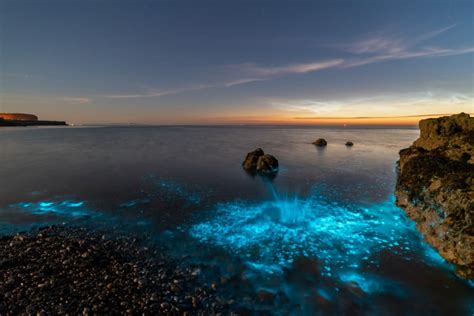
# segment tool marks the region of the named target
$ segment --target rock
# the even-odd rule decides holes
[[[265,290],[261,290],[257,292],[257,294],[258,300],[262,303],[269,304],[273,304],[274,302],[275,297],[273,293]]]
[[[424,236],[426,241],[436,249],[444,259],[456,265],[456,274],[466,278],[474,278],[474,119],[467,114],[462,113],[457,115],[435,119],[422,120],[419,125],[420,129],[420,136],[411,147],[400,151],[400,159],[398,163],[398,175],[396,187],[396,203],[406,211],[407,215],[417,223],[417,228]]]
[[[264,151],[260,148],[248,153],[243,163],[242,164],[243,168],[248,171],[252,171],[256,170],[257,164],[259,157],[263,156],[264,155]]]
[[[193,301],[194,289],[202,286],[203,282],[191,274],[197,269],[205,269],[204,265],[183,270],[180,263],[169,257],[159,245],[154,245],[150,239],[145,246],[132,235],[122,235],[115,231],[109,231],[110,238],[104,239],[102,233],[74,227],[55,227],[51,226],[19,235],[5,236],[0,238],[0,293],[3,293],[0,300],[0,314],[27,314],[50,315],[65,314],[74,315],[111,314],[115,315],[136,314],[148,314],[152,315],[165,314],[183,314],[186,309],[194,315],[233,314],[232,307],[223,305],[217,297],[223,297],[224,302],[230,299],[222,286],[213,285],[213,291],[201,291]],[[25,251],[31,247],[33,251]]]
[[[354,145],[354,143],[350,141],[349,141],[344,144],[349,147],[350,147]]]
[[[258,161],[257,162],[256,170],[259,172],[268,173],[274,173],[278,171],[278,167],[279,165],[278,161],[274,156],[267,154],[264,155],[259,157]]]
[[[277,173],[279,164],[277,159],[273,156],[265,153],[260,147],[254,151],[248,153],[242,165],[245,170],[252,173],[258,173],[266,175],[273,175]]]
[[[322,147],[327,146],[327,141],[325,139],[321,138],[318,139],[311,144],[313,144],[317,146]]]

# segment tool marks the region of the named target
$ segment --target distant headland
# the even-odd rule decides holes
[[[51,121],[39,120],[37,116],[32,114],[18,113],[0,113],[0,127],[15,126],[67,126],[67,123],[64,121]]]

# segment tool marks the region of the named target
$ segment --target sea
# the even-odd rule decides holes
[[[241,284],[228,292],[239,304],[253,310],[270,310],[276,315],[474,315],[474,283],[456,277],[452,266],[441,258],[423,239],[413,223],[395,203],[394,190],[397,173],[398,152],[412,144],[419,134],[416,128],[371,127],[253,126],[80,126],[76,127],[33,127],[0,129],[0,234],[11,234],[48,225],[77,225],[97,229],[111,229],[150,236],[158,243],[166,245],[170,256],[187,265],[205,264],[218,274],[203,273],[204,281],[213,282],[216,275],[231,280],[238,279]],[[272,179],[246,173],[241,165],[247,153],[259,147],[279,160],[279,173]],[[270,293],[274,299],[259,306],[246,306],[246,297],[252,293]],[[328,145],[322,148],[310,144],[318,138],[326,138]],[[354,147],[345,146],[346,141],[353,141]]]

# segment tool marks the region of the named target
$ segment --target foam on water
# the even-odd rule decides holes
[[[44,215],[51,214],[70,217],[82,217],[91,216],[95,213],[86,207],[84,201],[70,200],[59,201],[55,201],[47,200],[48,201],[28,202],[23,202],[11,205],[9,206],[12,208],[18,208],[25,212],[35,215]]]
[[[216,206],[214,217],[208,221],[196,224],[190,230],[190,234],[199,241],[220,246],[233,251],[237,251],[245,256],[256,256],[261,261],[276,262],[282,266],[291,263],[294,258],[302,255],[316,257],[323,262],[325,274],[331,275],[334,270],[352,268],[357,269],[361,264],[378,266],[379,262],[372,257],[373,253],[388,249],[395,254],[409,258],[414,247],[420,247],[420,241],[415,232],[413,223],[407,219],[399,208],[395,207],[393,198],[370,206],[344,203],[332,201],[316,191],[305,198],[295,197],[277,197],[273,200],[256,203],[241,201],[222,203]]]

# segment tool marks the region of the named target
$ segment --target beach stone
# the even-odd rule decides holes
[[[354,145],[354,143],[350,141],[348,141],[344,144],[349,147],[350,147]]]
[[[474,119],[467,114],[461,114],[433,119],[422,120],[419,124],[420,136],[411,147],[400,151],[400,159],[398,163],[398,174],[396,186],[396,204],[404,209],[408,216],[417,223],[417,228],[422,234],[427,242],[435,248],[443,258],[456,265],[456,273],[461,277],[473,279],[474,275]]]
[[[273,304],[274,302],[275,297],[273,293],[268,291],[262,290],[261,290],[257,292],[257,296],[260,302],[262,303],[269,304]]]
[[[313,145],[321,147],[327,146],[327,141],[325,139],[321,138],[318,139],[312,143]]]
[[[192,310],[192,315],[231,314],[235,311],[228,305],[224,306],[220,301],[228,301],[229,297],[216,284],[211,291],[201,291],[196,295],[194,289],[207,284],[192,275],[194,271],[206,267],[201,266],[185,269],[163,252],[160,245],[153,245],[150,239],[147,248],[131,234],[111,232],[110,239],[102,239],[103,233],[75,227],[60,226],[37,229],[22,235],[3,236],[0,240],[0,282],[0,314],[29,314],[48,315],[67,314],[71,315],[114,314],[145,314],[156,315],[164,312],[172,315],[183,314],[184,309]],[[31,247],[33,251],[25,251]],[[190,299],[195,296],[195,301]]]

